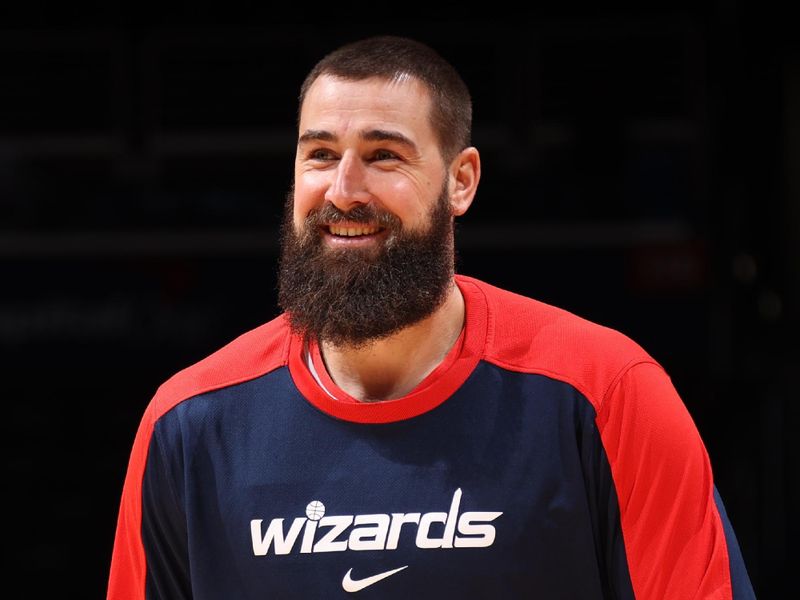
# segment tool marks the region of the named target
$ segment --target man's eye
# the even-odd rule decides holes
[[[328,150],[324,149],[317,149],[310,152],[308,156],[312,160],[319,160],[326,161],[334,159],[333,153]]]
[[[397,158],[397,155],[390,151],[386,150],[377,150],[373,155],[373,160],[392,160]]]

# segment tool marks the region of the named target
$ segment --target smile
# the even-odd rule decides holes
[[[381,227],[364,225],[349,226],[332,224],[327,227],[328,231],[331,235],[343,237],[353,237],[373,235],[381,231]]]

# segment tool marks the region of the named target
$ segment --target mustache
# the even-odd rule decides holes
[[[402,227],[400,219],[392,213],[378,208],[372,204],[360,204],[347,211],[342,211],[330,202],[325,202],[322,206],[309,212],[305,219],[306,225],[314,227],[326,224],[334,224],[344,222],[372,224],[391,230],[398,230]]]

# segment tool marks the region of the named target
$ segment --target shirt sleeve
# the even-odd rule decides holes
[[[694,423],[666,373],[657,364],[645,362],[629,368],[610,389],[599,408],[597,423],[608,459],[618,501],[628,574],[637,600],[736,599],[754,598],[753,591],[733,532],[714,485],[709,457]],[[612,565],[611,573],[626,572],[618,565]]]
[[[111,565],[107,599],[112,600],[178,600],[191,598],[186,523],[176,479],[176,459],[181,456],[174,448],[168,451],[172,461],[166,460],[166,453],[150,408],[144,414],[132,448],[121,501]]]

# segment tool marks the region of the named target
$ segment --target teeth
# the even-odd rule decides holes
[[[375,233],[379,230],[377,227],[367,226],[358,226],[354,227],[350,226],[348,227],[337,225],[330,225],[329,229],[332,235],[351,237],[365,235],[370,235]]]

